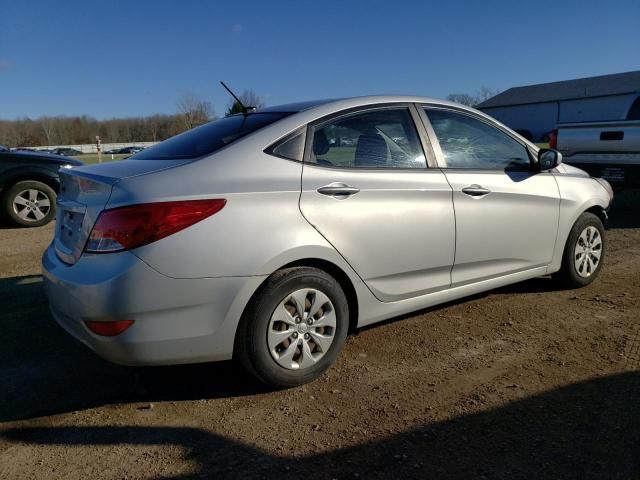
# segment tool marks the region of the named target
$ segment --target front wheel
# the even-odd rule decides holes
[[[569,234],[565,247],[561,269],[558,273],[561,280],[571,289],[588,285],[596,278],[602,266],[605,250],[605,242],[604,227],[600,219],[594,214],[585,212],[576,221]]]
[[[297,386],[311,381],[318,377],[334,362],[346,339],[349,315],[346,297],[338,282],[324,271],[309,267],[296,267],[279,271],[272,275],[250,303],[240,323],[236,337],[236,356],[247,370],[268,385],[281,388]]]

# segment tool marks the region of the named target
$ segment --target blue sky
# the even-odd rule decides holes
[[[189,91],[212,102],[217,114],[223,114],[229,98],[217,83],[221,78],[236,90],[252,88],[270,105],[301,100],[381,93],[402,93],[441,97],[453,92],[473,92],[483,85],[499,88],[640,69],[640,1],[537,1],[533,2],[463,1],[281,1],[192,1],[0,0],[0,117],[85,114],[101,118],[175,112],[179,96]]]

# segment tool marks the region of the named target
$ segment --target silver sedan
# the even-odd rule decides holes
[[[281,388],[298,385],[318,377],[336,358],[350,330],[403,314],[541,275],[554,274],[572,288],[592,283],[602,266],[605,246],[604,226],[612,196],[610,184],[564,164],[558,151],[540,149],[482,112],[452,103],[422,97],[378,96],[285,105],[227,117],[188,131],[122,161],[62,170],[55,238],[42,257],[45,285],[53,316],[67,331],[108,360],[133,366],[215,361],[236,358],[261,381]]]

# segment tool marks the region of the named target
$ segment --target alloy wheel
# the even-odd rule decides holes
[[[39,190],[31,188],[20,192],[13,198],[12,206],[15,213],[18,217],[27,222],[36,222],[45,218],[51,209],[51,200],[45,193]]]

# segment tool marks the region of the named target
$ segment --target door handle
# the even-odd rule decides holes
[[[462,188],[462,192],[470,196],[477,197],[486,195],[492,192],[490,190],[480,186],[481,185],[474,184],[469,186]]]
[[[341,182],[335,182],[328,185],[323,186],[317,189],[318,193],[325,195],[339,197],[347,197],[354,194],[359,193],[360,189],[353,187]]]

